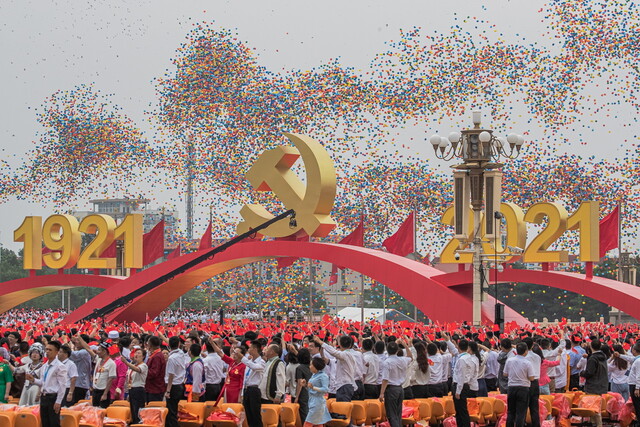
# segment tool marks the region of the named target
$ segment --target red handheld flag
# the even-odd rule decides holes
[[[600,239],[599,254],[601,258],[606,255],[607,251],[618,248],[619,232],[619,222],[620,218],[619,205],[617,205],[611,212],[600,221],[599,226],[599,235]]]
[[[415,252],[415,216],[413,211],[401,225],[396,232],[385,240],[384,240],[383,245],[387,250],[389,252],[403,257]]]

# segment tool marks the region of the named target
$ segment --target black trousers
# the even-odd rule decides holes
[[[506,423],[506,427],[524,427],[525,425],[527,410],[529,403],[529,387],[508,386],[507,401],[507,406],[508,410]]]
[[[570,377],[569,386],[569,390],[567,391],[571,391],[574,389],[578,389],[580,388],[579,385],[580,378],[579,373],[575,373],[577,374],[571,374]]]
[[[539,380],[530,381],[532,382],[529,388],[529,400],[528,404],[531,418],[531,423],[532,427],[540,427],[539,404]]]
[[[353,395],[352,400],[363,400],[364,398],[364,385],[362,381],[360,380],[356,380],[356,388]]]
[[[57,394],[42,394],[40,401],[40,411],[41,423],[42,427],[60,427],[61,424],[60,419],[60,414],[55,412],[54,407],[55,401],[56,403]]]
[[[384,395],[384,404],[387,418],[391,427],[402,427],[402,407],[404,396],[404,392],[402,386],[387,385]]]
[[[203,401],[215,401],[218,399],[221,389],[221,387],[219,383],[215,384],[206,384],[204,399]]]
[[[299,403],[299,415],[303,424],[306,419],[309,411],[309,396],[308,391],[306,387],[301,390],[299,395],[295,403]]]
[[[629,393],[635,410],[636,418],[640,417],[640,406],[640,397],[636,397],[635,394],[635,385],[629,385]]]
[[[379,397],[380,391],[380,386],[375,384],[364,384],[364,398],[367,399],[376,399]]]
[[[405,388],[403,388],[404,398],[405,399],[414,399],[415,397],[413,393],[413,390],[411,386]]]
[[[438,383],[440,384],[429,384],[428,387],[430,395],[430,397],[437,397],[441,398],[445,395],[444,390],[443,383]]]
[[[70,389],[68,387],[65,391],[65,392],[61,405],[61,407],[68,407],[73,406],[73,395],[71,401],[68,401],[67,399],[69,392]]]
[[[145,405],[146,395],[145,391],[143,387],[134,387],[129,390],[129,398],[131,410],[132,420],[133,420],[132,424],[139,424],[139,409],[144,408]]]
[[[429,386],[427,385],[414,385],[413,384],[412,389],[413,398],[428,398],[433,397],[430,395]]]
[[[487,386],[487,391],[497,391],[498,389],[498,382],[497,378],[485,378],[486,388]]]
[[[178,420],[178,409],[179,401],[184,399],[185,388],[183,384],[175,384],[171,386],[169,398],[166,401],[166,406],[168,409],[168,413],[165,424],[166,427],[179,427]]]
[[[109,391],[95,389],[93,390],[92,399],[92,405],[96,407],[99,407],[105,409],[109,406],[111,402],[109,396]],[[104,393],[107,393],[107,398],[104,400],[102,400],[102,395],[103,397]]]
[[[262,427],[261,408],[261,394],[258,386],[249,386],[244,391],[243,399],[242,403],[244,407],[248,426],[251,427]]]
[[[76,386],[74,390],[74,391],[70,407],[74,405],[80,400],[86,399],[88,389],[84,388],[81,388]]]
[[[162,393],[152,393],[146,392],[146,403],[153,402],[159,402],[163,401],[164,397],[164,394]]]
[[[467,384],[464,385],[460,394],[460,398],[456,399],[455,397],[457,385],[454,383],[452,387],[453,400],[456,413],[455,416],[457,427],[470,427],[471,423],[467,405],[467,399],[476,397],[477,393],[471,390]]]
[[[353,400],[354,390],[353,386],[350,384],[346,384],[337,389],[336,394],[336,401],[341,402],[350,402]]]

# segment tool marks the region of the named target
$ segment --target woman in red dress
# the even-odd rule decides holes
[[[225,385],[224,390],[226,403],[241,403],[240,396],[243,387],[246,365],[242,364],[242,359],[246,351],[246,347],[232,348],[231,357],[228,356],[212,341],[215,350],[225,363],[229,365],[227,376],[225,380]]]

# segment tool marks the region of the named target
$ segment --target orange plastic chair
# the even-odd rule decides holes
[[[128,425],[132,420],[132,416],[130,408],[125,406],[109,406],[106,410],[106,417],[113,418],[125,421]]]
[[[168,408],[156,406],[148,408],[149,409],[155,413],[157,412],[157,420],[159,424],[151,424],[147,423],[135,424],[130,425],[129,427],[164,427],[166,419],[168,412]],[[146,408],[141,410],[140,415],[143,421],[145,417],[144,413],[148,410]]]
[[[437,425],[441,424],[445,418],[445,410],[442,401],[437,401],[432,398],[429,398],[431,405],[431,415],[430,424]]]
[[[596,395],[583,395],[578,402],[578,406],[571,410],[572,415],[574,415],[583,419],[590,418],[602,412],[602,396]]]
[[[446,417],[455,416],[455,408],[453,400],[454,399],[450,396],[446,396],[448,397],[443,397],[442,400]]]
[[[366,409],[366,418],[365,425],[376,425],[382,421],[382,407],[381,409],[382,403],[377,399],[365,399]]]
[[[218,409],[227,412],[228,409],[231,409],[236,416],[240,417],[241,413],[244,413],[244,408],[242,404],[238,403],[219,403]],[[207,413],[208,409],[205,402],[205,426],[228,427],[236,427],[235,423],[229,420],[225,420],[209,421],[208,422],[206,418],[211,414]]]
[[[199,427],[204,425],[205,402],[186,402],[186,400],[184,404],[179,404],[179,408],[184,411],[197,416],[199,418],[196,420],[179,420],[178,422],[181,427]]]
[[[116,400],[112,402],[110,406],[125,406],[130,408],[130,402],[126,400]]]
[[[82,422],[82,420],[81,418],[80,427],[99,427],[97,426],[99,425],[90,423]],[[101,419],[99,420],[103,419],[106,414],[106,410],[101,408],[99,409],[98,410],[98,417]]]
[[[367,418],[367,405],[364,401],[360,400],[350,402],[354,405],[353,406],[351,416],[353,424],[358,426],[364,424]]]
[[[166,407],[166,402],[164,401],[151,401],[153,402],[149,402],[144,406],[147,407]]]
[[[17,414],[14,410],[10,412],[0,412],[0,426],[14,427],[15,425],[15,419]]]
[[[304,422],[300,419],[299,408],[299,404],[297,403],[286,403],[282,402],[281,405],[284,412],[284,408],[287,407],[291,408],[292,411],[295,417],[295,427],[302,427],[303,423]]]
[[[280,425],[283,427],[296,427],[296,414],[291,406],[283,406],[280,415]]]
[[[494,413],[493,412],[493,407],[492,403],[488,400],[481,399],[477,398],[476,401],[478,405],[476,414],[470,414],[471,421],[482,425],[486,424],[489,419],[493,417]]]
[[[325,424],[329,427],[347,427],[350,425],[351,415],[353,408],[353,404],[350,402],[333,402],[331,405],[330,412],[344,415],[347,419],[333,419]]]
[[[40,427],[41,425],[39,417],[35,415],[30,412],[17,412],[14,421],[14,427]]]
[[[66,408],[62,408],[60,414],[61,412],[61,427],[79,427],[82,415],[82,411],[74,411]]]
[[[279,414],[277,410],[274,405],[262,405],[261,412],[263,427],[278,427],[279,421]]]

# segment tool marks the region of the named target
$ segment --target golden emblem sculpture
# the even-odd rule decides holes
[[[296,224],[293,228],[287,221],[280,221],[261,231],[261,235],[277,238],[290,236],[302,232],[314,237],[326,237],[337,225],[330,215],[336,197],[336,172],[331,158],[322,145],[309,136],[289,133],[284,134],[296,147],[280,146],[263,152],[246,174],[246,178],[257,191],[272,191],[283,204],[286,209],[294,209],[296,213]],[[259,204],[246,204],[240,211],[243,221],[238,224],[237,231],[240,235],[274,217],[265,207]],[[291,169],[300,156],[303,160],[306,173],[306,186]]]

